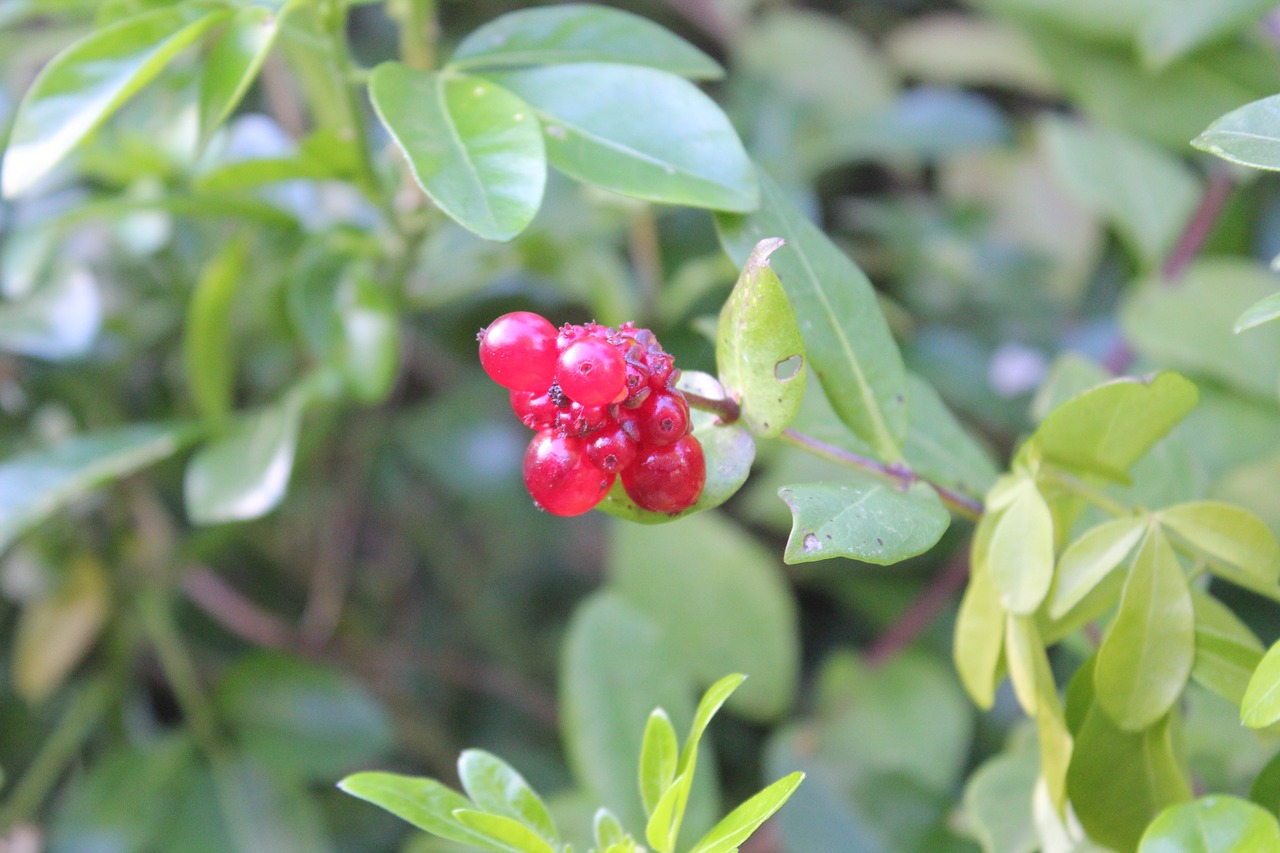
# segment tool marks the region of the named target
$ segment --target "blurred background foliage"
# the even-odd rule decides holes
[[[0,207],[0,453],[6,459],[50,449],[40,465],[0,464],[0,782],[0,848],[112,853],[449,851],[332,787],[345,772],[372,766],[454,780],[457,752],[473,745],[501,754],[547,794],[571,838],[601,800],[635,826],[635,750],[647,710],[661,703],[683,729],[698,688],[731,670],[752,675],[710,732],[716,760],[690,808],[697,829],[769,778],[800,768],[809,778],[750,852],[1038,850],[1030,808],[1037,757],[1010,694],[981,716],[967,702],[949,663],[951,611],[963,574],[969,527],[959,522],[930,554],[887,569],[840,559],[787,567],[780,562],[791,516],[775,493],[785,483],[824,478],[828,463],[762,443],[752,481],[722,510],[652,529],[593,514],[564,520],[535,511],[519,479],[525,435],[475,360],[475,330],[505,310],[534,309],[559,322],[635,320],[653,328],[684,369],[715,370],[708,326],[736,278],[706,212],[644,205],[551,176],[543,211],[515,242],[486,243],[403,191],[394,201],[421,235],[395,271],[379,264],[401,248],[353,183],[361,179],[339,104],[306,99],[305,33],[286,33],[242,107],[197,155],[196,55],[186,55],[92,138],[36,194]],[[753,155],[874,279],[910,369],[927,379],[992,452],[970,462],[979,492],[1049,403],[1112,372],[1174,367],[1199,381],[1202,404],[1134,473],[1156,502],[1214,496],[1243,503],[1280,530],[1279,330],[1230,334],[1237,314],[1275,288],[1265,263],[1280,252],[1280,199],[1274,179],[1235,171],[1186,144],[1219,114],[1280,90],[1277,23],[1269,2],[1173,0],[812,0],[635,0],[614,4],[662,23],[725,63],[729,77],[710,86]],[[94,27],[164,1],[11,0],[0,6],[0,126],[48,57]],[[1277,743],[1238,727],[1233,707],[1195,692],[1185,720],[1193,773],[1208,789],[1243,794]],[[179,424],[216,413],[223,397],[258,413],[246,442],[206,459],[201,518],[183,512],[187,432],[167,425],[115,434],[90,466],[58,456],[59,441],[138,423]],[[362,68],[400,51],[392,3],[351,3],[347,37]],[[440,0],[440,54],[480,24],[528,2]],[[1228,588],[1220,591],[1269,644],[1280,632],[1276,610]],[[280,506],[258,521],[227,523],[229,493],[275,502]],[[380,177],[394,182],[402,163],[378,137]],[[334,363],[347,390],[306,385]],[[1088,652],[1067,644],[1057,659],[1066,672]],[[28,520],[65,505],[34,531],[12,541]]]

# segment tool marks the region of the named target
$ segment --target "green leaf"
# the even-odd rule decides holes
[[[1085,206],[1111,222],[1146,269],[1154,268],[1161,262],[1179,235],[1197,204],[1200,193],[1196,177],[1180,160],[1149,143],[1115,130],[1072,123],[1062,119],[1050,119],[1041,124],[1047,149],[1055,174],[1067,190]]]
[[[883,48],[897,69],[908,77],[928,83],[955,86],[997,86],[1050,97],[1058,95],[1058,87],[1030,42],[1018,27],[980,16],[936,14],[907,18],[889,33],[883,42]]]
[[[1254,728],[1263,728],[1280,721],[1280,643],[1276,643],[1268,650],[1257,666],[1251,677],[1241,703],[1241,719],[1245,725]]]
[[[804,779],[805,773],[795,772],[768,786],[737,807],[700,840],[694,846],[688,853],[733,853],[770,817],[786,802]]]
[[[308,781],[329,780],[360,765],[375,760],[394,744],[393,729],[387,713],[361,683],[330,667],[271,652],[260,652],[242,657],[224,671],[213,697],[221,719],[231,726],[246,751],[278,775]]]
[[[784,555],[785,563],[795,564],[839,557],[846,557],[880,565],[891,565],[929,550],[949,528],[950,515],[932,488],[923,482],[916,482],[904,490],[882,479],[869,475],[856,474],[848,480],[788,485],[779,490],[779,496],[792,510],[793,524]]]
[[[281,401],[245,417],[227,434],[206,444],[188,462],[184,484],[184,495],[187,514],[192,523],[202,525],[258,518],[274,509],[284,497],[291,474],[306,396],[295,389]]]
[[[183,340],[183,359],[190,395],[197,411],[204,418],[218,420],[226,416],[232,405],[235,349],[232,345],[230,319],[239,285],[243,281],[248,254],[248,238],[242,232],[234,238],[208,263],[197,281],[189,301]]]
[[[677,736],[668,716],[661,708],[656,708],[651,714],[645,729],[641,747],[639,780],[646,816],[650,816],[661,797],[670,787],[675,777],[679,750]],[[597,840],[602,847],[604,842]]]
[[[1007,505],[996,518],[991,536],[987,561],[991,579],[1000,596],[1001,605],[1012,614],[1030,614],[1036,610],[1047,594],[1053,578],[1054,558],[1054,521],[1049,508],[1032,478],[1023,476],[1019,481]]]
[[[1191,675],[1194,680],[1238,706],[1242,703],[1250,680],[1262,658],[1264,649],[1256,635],[1231,609],[1206,592],[1192,590],[1192,596],[1195,613],[1195,657]]]
[[[994,701],[1004,640],[1006,612],[1001,604],[999,592],[992,581],[989,568],[989,542],[995,524],[989,512],[979,520],[972,545],[970,580],[962,599],[956,621],[953,649],[955,665],[965,689],[978,707],[989,710]]]
[[[1274,95],[1244,105],[1220,117],[1191,142],[1193,146],[1232,162],[1261,169],[1280,170],[1280,95]]]
[[[1167,716],[1141,732],[1126,732],[1116,727],[1097,704],[1090,707],[1077,734],[1066,782],[1072,808],[1092,840],[1118,850],[1133,850],[1150,821],[1165,807],[1191,799],[1191,789],[1183,773],[1174,735],[1175,727]]]
[[[726,252],[737,263],[743,265],[758,242],[768,237],[781,237],[789,248],[772,261],[799,321],[808,358],[839,418],[883,459],[891,462],[901,457],[901,443],[907,431],[909,390],[904,366],[871,284],[859,268],[788,200],[782,189],[762,172],[760,179],[763,197],[760,210],[749,216],[718,215],[717,226]]]
[[[910,409],[910,424],[902,452],[913,470],[930,481],[966,494],[981,495],[993,485],[998,473],[992,459],[992,454],[963,427],[932,385],[914,374],[908,374]]]
[[[1089,529],[1066,548],[1059,559],[1051,596],[1049,611],[1052,618],[1060,619],[1073,608],[1108,575],[1128,557],[1148,526],[1147,520],[1139,516],[1109,520]]]
[[[275,853],[334,853],[334,845],[328,837],[326,814],[322,813],[314,796],[297,782],[281,780],[259,762],[233,755],[227,760],[219,760],[213,769],[214,790],[205,789],[205,796],[213,796],[225,822],[225,845],[214,850],[269,850]],[[173,853],[181,853],[172,842],[159,847]]]
[[[721,382],[729,393],[742,407],[741,417],[754,435],[771,438],[779,436],[798,414],[806,378],[804,345],[794,312],[777,275],[769,264],[770,254],[786,245],[781,238],[769,238],[759,242],[752,251],[731,294],[720,314],[717,330],[716,360]]]
[[[465,797],[433,779],[412,777],[387,772],[362,772],[348,776],[338,783],[339,788],[351,795],[379,806],[416,827],[437,836],[460,843],[494,849],[480,835],[454,817],[457,811],[470,809],[472,804]]]
[[[1124,335],[1138,353],[1156,364],[1222,382],[1244,393],[1274,400],[1280,379],[1280,336],[1271,334],[1233,335],[1231,330],[1241,313],[1276,290],[1274,275],[1261,263],[1238,257],[1210,257],[1194,261],[1173,289],[1154,276],[1129,293],[1119,313]]]
[[[1163,436],[1195,407],[1198,397],[1196,386],[1184,377],[1172,372],[1163,372],[1146,379],[1121,378],[1105,383],[1076,396],[1053,410],[1019,452],[1020,461],[1038,451],[1044,460],[1063,467],[1079,469],[1082,473],[1103,473],[1118,479]]]
[[[1277,753],[1262,767],[1250,788],[1249,799],[1265,808],[1275,816],[1280,810],[1280,753]]]
[[[242,100],[260,71],[275,41],[283,14],[262,6],[253,5],[239,9],[210,49],[202,64],[199,98],[200,148],[206,144],[214,131],[229,117]]]
[[[502,815],[461,808],[452,813],[456,820],[489,842],[486,846],[504,853],[556,853],[556,849],[538,834],[515,819]]]
[[[1263,298],[1244,311],[1236,321],[1232,331],[1237,334],[1260,325],[1270,322],[1280,317],[1280,293],[1273,293]]]
[[[1248,588],[1273,588],[1280,579],[1280,547],[1271,531],[1263,521],[1251,512],[1236,505],[1214,501],[1200,501],[1180,504],[1160,511],[1156,516],[1162,525],[1186,543],[1224,578],[1239,582]]]
[[[750,433],[738,423],[722,425],[717,414],[694,409],[691,413],[692,432],[702,445],[706,467],[706,481],[701,494],[693,506],[675,515],[656,513],[640,508],[626,494],[619,480],[596,508],[608,514],[641,524],[665,524],[721,505],[736,493],[748,479],[755,456],[755,443]],[[683,371],[677,386],[681,389],[713,399],[724,399],[725,393],[719,382],[708,374],[697,371]]]
[[[602,62],[650,67],[694,79],[720,79],[724,70],[706,54],[664,28],[644,18],[618,9],[586,4],[565,4],[511,12],[484,24],[461,41],[448,64],[455,69],[492,68],[584,62]]]
[[[1280,826],[1274,816],[1256,804],[1232,796],[1216,795],[1167,808],[1148,827],[1138,846],[1138,853],[1251,853],[1255,851],[1280,850]]]
[[[526,228],[540,208],[546,179],[546,154],[532,108],[515,94],[489,80],[462,74],[419,71],[395,61],[378,65],[369,78],[369,94],[377,114],[406,157],[419,185],[446,214],[482,238],[509,241]]]
[[[667,73],[645,67],[600,63],[580,63],[543,67],[486,75],[530,103],[541,119],[548,160],[561,171],[578,180],[641,199],[720,210],[751,211],[759,205],[759,190],[753,167],[727,117],[711,99],[690,82]]]
[[[971,831],[987,853],[1034,853],[1040,849],[1040,842],[1031,819],[1032,809],[1032,793],[1039,776],[1039,764],[1034,748],[1027,748],[1027,738],[1022,738],[1020,746],[1011,747],[984,762],[969,778],[965,786],[963,802],[965,815]]]
[[[73,437],[47,449],[27,453],[0,463],[0,551],[4,550],[25,530],[65,507],[69,503],[104,484],[136,472],[172,455],[195,438],[196,433],[188,427],[156,424],[137,424],[104,432]]]
[[[593,836],[597,847],[606,850],[616,845],[626,845],[629,841],[629,837],[615,816],[605,808],[599,808],[593,818]]]
[[[350,393],[360,402],[369,405],[381,402],[392,390],[399,370],[401,351],[399,320],[395,304],[385,286],[367,276],[358,275],[343,284],[338,292],[336,310],[342,325],[344,350],[341,364]]]
[[[608,567],[612,590],[659,627],[668,665],[689,674],[696,684],[710,684],[727,671],[747,672],[752,677],[733,698],[733,711],[760,722],[783,715],[792,703],[799,672],[798,618],[794,596],[786,581],[776,555],[744,535],[742,530],[719,513],[704,513],[659,529],[629,524],[614,524]]]
[[[1222,0],[1207,4],[1199,0],[1166,0],[1154,5],[1141,26],[1138,35],[1138,45],[1148,66],[1159,69],[1202,46],[1212,41],[1228,37],[1261,18],[1274,7],[1270,0]]]
[[[198,7],[186,4],[140,14],[96,31],[63,50],[46,65],[26,93],[15,114],[0,176],[0,192],[11,199],[27,191],[49,172],[71,150],[147,83],[154,79],[176,54],[199,39],[206,31],[231,17],[229,11],[205,12]]]
[[[102,564],[94,558],[84,555],[72,559],[50,586],[24,602],[13,633],[10,679],[14,692],[28,703],[38,705],[55,692],[92,648],[107,620],[110,610],[111,586]]]
[[[1117,614],[1099,648],[1093,679],[1099,704],[1121,729],[1136,732],[1147,728],[1166,715],[1181,694],[1192,669],[1195,652],[1195,619],[1193,603],[1183,569],[1167,538],[1156,529],[1148,534],[1135,557],[1119,603]]]
[[[58,272],[51,280],[15,301],[0,301],[0,350],[50,361],[60,361],[82,357],[92,349],[102,323],[102,298],[97,280],[83,268]]]
[[[477,808],[495,815],[503,815],[522,824],[550,843],[558,843],[558,834],[554,822],[543,801],[518,772],[501,759],[483,750],[469,749],[461,753],[458,762],[458,774],[464,789]]]

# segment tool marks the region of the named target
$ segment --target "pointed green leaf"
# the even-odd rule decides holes
[[[1215,795],[1167,808],[1150,824],[1139,843],[1137,853],[1259,853],[1263,851],[1280,850],[1280,825],[1272,814],[1255,804],[1233,796]]]
[[[431,778],[421,778],[383,772],[362,772],[348,776],[338,783],[339,788],[349,794],[378,806],[426,832],[459,843],[480,846],[486,849],[496,849],[484,842],[481,835],[469,828],[454,816],[457,811],[470,809],[472,804],[463,796]]]
[[[577,180],[645,200],[721,210],[750,211],[760,203],[756,174],[731,123],[714,101],[687,80],[650,68],[602,63],[579,63],[488,74],[491,79],[530,103],[541,119],[548,160],[557,168]]]
[[[1191,143],[1194,147],[1235,163],[1262,169],[1280,170],[1280,95],[1274,95],[1247,104],[1226,114],[1215,121]]]
[[[786,245],[781,238],[769,238],[759,242],[750,255],[735,286],[721,312],[718,325],[716,347],[717,368],[724,387],[741,406],[741,417],[753,434],[770,438],[779,436],[798,414],[806,377],[804,347],[794,311],[769,261],[769,255]]]
[[[542,800],[518,772],[500,758],[480,749],[468,749],[461,754],[458,761],[459,778],[467,794],[479,809],[497,815],[504,815],[526,826],[548,842],[558,842],[558,834],[551,816]]]
[[[682,748],[678,767],[680,773],[690,773],[696,764],[698,745],[707,727],[715,715],[734,692],[747,680],[747,676],[742,674],[731,674],[722,678],[707,688],[697,705],[689,734]]]
[[[908,425],[908,388],[905,368],[871,284],[859,268],[824,234],[797,209],[773,180],[761,173],[761,209],[748,216],[718,215],[717,226],[726,252],[737,264],[744,264],[759,240],[780,236],[788,247],[771,261],[795,311],[804,340],[806,354],[837,416],[884,460],[897,460]]]
[[[469,230],[488,240],[509,241],[527,227],[540,207],[546,179],[546,154],[532,108],[515,94],[489,80],[467,75],[419,71],[395,61],[378,65],[369,79],[369,94],[377,114],[406,157],[420,186],[443,211]]]
[[[1135,557],[1121,597],[1117,614],[1099,649],[1093,678],[1098,702],[1120,729],[1137,732],[1150,726],[1165,715],[1181,695],[1191,671],[1195,652],[1195,620],[1193,604],[1183,569],[1166,536],[1154,529],[1144,540]]]
[[[1241,703],[1241,719],[1244,724],[1253,728],[1262,728],[1280,721],[1280,641],[1269,649],[1259,663],[1252,675]]]
[[[257,76],[274,44],[280,26],[282,14],[262,6],[247,6],[238,10],[214,43],[204,61],[201,73],[199,100],[199,124],[201,147],[207,142],[212,134],[232,113],[239,104]]]
[[[970,580],[962,599],[956,621],[953,651],[956,667],[965,689],[978,707],[988,709],[993,705],[1004,638],[1006,613],[1000,602],[999,593],[991,580],[988,565],[990,533],[994,525],[990,515],[984,515],[979,521],[971,551]]]
[[[1237,334],[1280,318],[1280,293],[1273,293],[1263,298],[1244,311],[1236,321],[1232,330]]]
[[[672,784],[659,799],[654,808],[645,827],[646,842],[658,853],[674,853],[682,819],[682,804],[686,801],[692,782],[692,774],[685,772],[678,775]]]
[[[950,515],[932,488],[922,482],[916,482],[905,490],[871,475],[855,475],[849,479],[837,482],[788,485],[779,490],[779,496],[792,509],[793,525],[784,556],[785,563],[795,564],[838,557],[846,557],[881,565],[891,565],[925,552],[939,540],[950,524]]]
[[[1112,472],[1112,476],[1122,475],[1195,406],[1198,396],[1196,385],[1174,372],[1162,372],[1146,380],[1123,378],[1100,385],[1070,399],[1050,412],[1019,454],[1020,460],[1037,449],[1046,461],[1063,467],[1080,469],[1087,473]]]
[[[1013,614],[1029,614],[1035,611],[1046,596],[1053,578],[1054,556],[1054,521],[1048,506],[1031,478],[1023,477],[1008,506],[995,519],[988,556],[988,565],[992,581],[999,592],[1002,606]]]
[[[650,67],[694,79],[720,79],[724,69],[702,51],[653,22],[622,10],[587,4],[565,4],[511,12],[484,24],[461,41],[449,62],[449,66],[458,69],[493,68],[585,62],[603,62]]]
[[[1195,613],[1195,657],[1191,676],[1194,680],[1239,706],[1242,702],[1252,675],[1262,658],[1264,649],[1260,641],[1250,628],[1237,617],[1231,609],[1207,593],[1194,589],[1192,595]]]
[[[647,817],[651,816],[659,800],[671,785],[675,777],[679,748],[676,734],[668,716],[661,708],[656,708],[650,716],[642,740],[640,759],[640,789]]]
[[[1241,578],[1246,586],[1274,587],[1280,579],[1280,547],[1269,527],[1258,517],[1242,507],[1215,501],[1197,501],[1173,506],[1159,512],[1158,517],[1162,525],[1187,543],[1227,580]]]
[[[11,198],[22,194],[47,174],[64,156],[161,71],[181,51],[231,15],[229,11],[205,12],[197,6],[184,4],[137,15],[99,29],[59,53],[42,70],[24,96],[14,116],[0,176],[0,195]]]
[[[688,853],[732,853],[787,801],[804,779],[805,773],[795,772],[768,786],[737,807],[700,840],[694,846]]]
[[[0,551],[6,549],[19,534],[61,509],[69,503],[103,484],[138,471],[174,454],[197,436],[190,427],[156,424],[138,424],[100,433],[73,437],[46,449],[31,452],[0,462]]]
[[[232,404],[235,349],[232,345],[230,319],[236,292],[243,279],[248,252],[248,240],[242,232],[230,241],[206,266],[196,283],[189,301],[183,340],[183,361],[192,402],[201,416],[211,420],[219,420],[227,414]]]
[[[1091,590],[1126,559],[1147,528],[1146,518],[1132,517],[1106,521],[1088,530],[1068,546],[1059,559],[1051,597],[1049,612],[1054,619],[1060,619],[1079,603]]]
[[[629,837],[615,816],[607,809],[603,807],[597,810],[593,818],[593,835],[597,847],[605,850],[615,845],[624,845],[628,843]]]
[[[486,847],[505,853],[557,853],[556,849],[538,834],[517,820],[506,816],[464,808],[453,811],[453,817],[462,825],[487,841]]]
[[[284,400],[245,417],[229,433],[206,444],[188,462],[184,484],[184,496],[188,516],[194,524],[211,524],[258,518],[274,509],[284,497],[291,474],[306,396],[295,391],[287,394]]]

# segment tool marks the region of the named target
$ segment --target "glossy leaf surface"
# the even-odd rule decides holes
[[[1155,819],[1143,835],[1138,846],[1138,853],[1244,853],[1280,849],[1280,826],[1274,816],[1256,804],[1231,796],[1207,796],[1200,799],[1168,808]]]

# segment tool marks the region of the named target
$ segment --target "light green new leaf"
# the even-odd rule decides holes
[[[1280,721],[1280,641],[1268,650],[1253,672],[1241,703],[1241,719],[1244,724],[1253,728],[1262,728]]]
[[[453,812],[453,818],[489,843],[484,846],[502,853],[557,853],[556,849],[539,835],[515,819],[506,816],[464,808],[460,808]]]
[[[782,238],[765,238],[753,249],[732,292],[721,311],[717,328],[716,351],[717,368],[724,387],[740,403],[742,419],[754,435],[773,438],[779,436],[798,414],[806,380],[804,345],[794,312],[776,273],[769,264],[770,254],[786,245]]]
[[[639,783],[646,816],[651,816],[658,802],[671,785],[675,777],[679,750],[677,737],[668,715],[660,708],[656,708],[651,714],[645,729],[640,752]]]
[[[1228,113],[1215,121],[1191,143],[1194,147],[1235,163],[1262,169],[1280,170],[1280,95],[1274,95],[1244,105]]]
[[[994,525],[990,515],[984,515],[978,523],[971,552],[970,581],[962,598],[956,621],[953,654],[957,671],[966,690],[978,707],[988,709],[993,705],[1004,639],[1006,612],[1000,602],[999,592],[991,580],[988,564],[990,535]]]
[[[593,836],[597,846],[603,850],[611,848],[615,845],[626,845],[629,840],[627,833],[614,815],[605,808],[599,808],[593,818]]]
[[[1028,716],[1034,717],[1038,715],[1041,690],[1038,681],[1038,658],[1044,656],[1045,651],[1032,618],[1011,613],[1006,617],[1005,650],[1011,684],[1019,704]]]
[[[1084,597],[1128,556],[1148,526],[1147,520],[1139,516],[1106,521],[1088,530],[1068,546],[1059,559],[1048,612],[1053,619],[1060,619],[1081,601]]]
[[[94,32],[63,50],[44,67],[24,96],[14,116],[0,179],[0,194],[11,199],[23,193],[45,176],[64,156],[161,71],[181,51],[231,15],[229,11],[204,12],[197,6],[184,4],[137,15]]]
[[[795,564],[839,557],[846,557],[880,565],[891,565],[925,552],[939,540],[950,524],[950,515],[932,488],[919,481],[905,490],[872,475],[856,475],[849,479],[836,482],[793,484],[779,489],[779,496],[792,510],[793,524],[784,555],[785,563]]]
[[[378,116],[404,154],[420,186],[442,210],[466,228],[487,239],[501,241],[512,240],[530,223],[540,207],[546,180],[546,154],[533,109],[518,96],[489,80],[462,74],[418,71],[396,61],[378,65],[369,78],[369,94]]]
[[[801,213],[773,180],[761,173],[762,202],[759,211],[748,216],[717,215],[717,227],[727,254],[741,266],[761,239],[772,237],[784,238],[788,248],[771,261],[799,321],[808,358],[837,416],[884,460],[898,460],[908,423],[908,383],[901,356],[877,301],[876,293],[862,271],[818,228]]]
[[[1270,322],[1280,317],[1280,293],[1274,293],[1256,302],[1242,313],[1236,321],[1232,331],[1237,334],[1260,325]]]
[[[1157,266],[1177,238],[1198,201],[1199,189],[1196,177],[1180,160],[1149,143],[1115,130],[1072,123],[1063,119],[1047,119],[1043,124],[1046,146],[1054,172],[1065,188],[1083,204],[1110,222],[1148,270]]]
[[[1210,567],[1226,579],[1240,582],[1247,587],[1273,588],[1280,579],[1280,546],[1266,523],[1243,507],[1216,501],[1198,501],[1176,505],[1160,511],[1157,515],[1160,523],[1208,561]]]
[[[480,749],[469,749],[462,752],[458,761],[459,778],[467,794],[479,809],[497,815],[503,815],[522,824],[550,843],[558,843],[558,835],[554,822],[543,801],[518,772],[500,758]]]
[[[1194,680],[1238,706],[1242,703],[1250,680],[1263,656],[1264,648],[1255,634],[1231,609],[1207,593],[1194,589],[1192,595],[1195,613],[1195,657],[1191,675]]]
[[[1076,737],[1067,778],[1067,786],[1073,810],[1091,839],[1116,850],[1132,850],[1153,818],[1167,806],[1192,799],[1191,788],[1183,773],[1175,726],[1167,716],[1141,732],[1126,732],[1116,727],[1105,712],[1095,704],[1089,708]]]
[[[1233,796],[1215,795],[1167,808],[1151,824],[1141,838],[1136,853],[1258,853],[1280,849],[1280,825],[1271,813],[1254,803]]]
[[[1219,0],[1207,3],[1200,0],[1164,0],[1154,5],[1138,31],[1138,45],[1148,65],[1155,69],[1160,69],[1205,44],[1238,32],[1250,23],[1259,19],[1275,6],[1268,0]]]
[[[368,276],[358,276],[344,283],[337,295],[337,308],[343,331],[343,349],[342,368],[350,392],[355,399],[368,405],[382,401],[392,389],[400,366],[401,340],[397,308],[386,287]]]
[[[1026,738],[1012,737],[1006,750],[985,761],[969,778],[965,786],[963,800],[964,813],[971,831],[987,853],[1035,853],[1041,848],[1032,819],[1032,793],[1039,776],[1039,765],[1035,751]]]
[[[201,74],[199,100],[200,146],[206,144],[212,134],[231,114],[239,104],[257,76],[274,44],[283,16],[263,6],[247,6],[237,11],[204,60]]]
[[[413,777],[384,772],[362,772],[348,776],[337,784],[340,789],[353,796],[379,806],[424,831],[455,842],[492,849],[479,834],[460,822],[454,815],[457,811],[470,809],[473,805],[466,798],[434,779]]]
[[[1193,602],[1183,569],[1167,538],[1158,531],[1150,532],[1135,557],[1119,603],[1118,612],[1099,649],[1093,678],[1098,702],[1119,728],[1128,731],[1142,731],[1167,714],[1184,690],[1195,656],[1195,619]]]
[[[1020,460],[1038,450],[1046,461],[1062,467],[1077,469],[1082,473],[1099,473],[1118,479],[1194,407],[1198,399],[1198,391],[1192,382],[1174,372],[1162,372],[1148,379],[1122,378],[1100,385],[1070,399],[1050,412],[1019,453]]]
[[[184,367],[192,401],[201,416],[214,421],[228,414],[232,403],[235,349],[232,345],[230,319],[237,290],[243,280],[248,252],[248,241],[244,233],[226,243],[224,248],[207,263],[195,286],[189,301],[182,345]]]
[[[108,482],[134,473],[174,454],[197,436],[190,427],[158,424],[138,424],[100,433],[73,437],[47,449],[26,453],[0,463],[0,551],[6,549],[18,535],[92,490]]]
[[[579,63],[541,67],[485,75],[530,103],[541,119],[548,160],[572,178],[626,195],[651,201],[730,211],[751,211],[760,203],[755,171],[732,125],[716,103],[689,81],[652,68],[604,63]]]
[[[1022,615],[1033,613],[1045,598],[1053,579],[1054,557],[1054,523],[1051,511],[1031,478],[1023,477],[1010,501],[994,522],[987,559],[987,563],[992,581],[999,593],[1002,606],[1011,613]]]
[[[694,79],[720,79],[724,71],[712,58],[664,28],[644,18],[618,9],[589,4],[565,4],[510,12],[483,25],[462,40],[449,61],[449,67],[459,69],[493,68],[585,62],[602,62],[650,67]]]
[[[290,478],[306,396],[295,390],[279,402],[247,416],[228,433],[207,443],[189,460],[184,481],[184,497],[188,516],[194,524],[210,524],[258,518],[274,509],[284,497]]]
[[[689,853],[733,853],[771,816],[785,803],[804,779],[805,773],[794,772],[768,786],[737,807],[700,840],[696,843]]]

